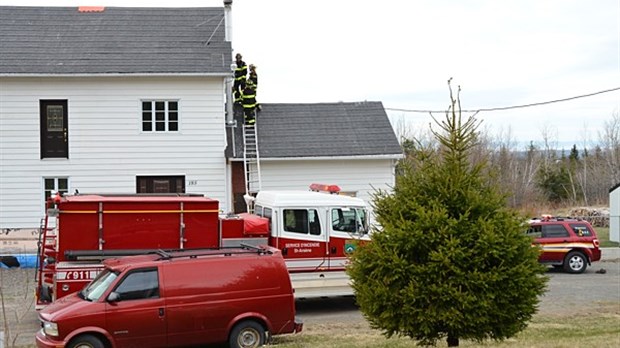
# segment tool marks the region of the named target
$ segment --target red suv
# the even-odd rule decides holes
[[[530,220],[527,234],[534,238],[534,245],[541,247],[541,253],[539,259],[541,263],[552,265],[557,268],[562,268],[569,273],[583,273],[592,262],[601,260],[601,251],[599,247],[599,242],[594,229],[587,221],[567,218],[552,218],[546,217],[541,219],[536,219]]]

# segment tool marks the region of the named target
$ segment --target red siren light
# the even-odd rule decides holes
[[[310,190],[316,192],[328,192],[331,194],[338,194],[341,190],[339,186],[337,185],[330,185],[324,184],[314,183],[310,185]]]
[[[61,196],[60,192],[55,192],[52,197],[53,202],[57,204],[61,202]]]

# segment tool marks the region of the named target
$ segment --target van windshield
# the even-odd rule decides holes
[[[107,290],[110,285],[118,276],[118,272],[115,272],[108,269],[105,269],[89,284],[79,293],[80,297],[86,300],[91,301],[97,301],[103,294]]]

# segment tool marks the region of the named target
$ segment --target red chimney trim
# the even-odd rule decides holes
[[[78,7],[78,12],[82,13],[93,12],[104,12],[105,8],[104,6],[82,6]]]

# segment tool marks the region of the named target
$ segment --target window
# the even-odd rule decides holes
[[[585,224],[570,224],[570,226],[576,235],[580,237],[588,237],[593,236],[591,232]]]
[[[57,192],[62,195],[68,193],[68,178],[44,178],[44,203],[51,197],[52,192]]]
[[[542,237],[542,226],[540,225],[533,225],[529,227],[526,233],[527,233],[527,235],[534,238],[538,238]]]
[[[553,238],[568,237],[569,235],[568,231],[567,231],[563,225],[544,225],[542,231],[542,237],[545,238]]]
[[[136,193],[185,193],[185,176],[138,176],[136,179]]]
[[[313,209],[283,209],[284,229],[287,232],[291,232],[303,234],[320,235],[321,231],[320,222],[318,216],[317,210]]]
[[[115,272],[108,269],[105,269],[89,284],[80,292],[83,298],[92,301],[97,301],[114,281],[118,277],[118,272]]]
[[[159,296],[158,276],[157,269],[148,269],[135,271],[128,274],[115,289],[115,292],[119,294],[121,300],[130,300],[154,298],[158,298]]]
[[[332,209],[332,229],[339,232],[360,233],[367,233],[368,229],[367,222],[367,217],[366,210],[361,208],[348,208],[344,207],[342,208]]]
[[[264,208],[263,213],[263,217],[265,217],[269,219],[271,222],[272,214],[272,209],[270,208]]]
[[[178,101],[152,100],[142,100],[142,131],[147,132],[176,132],[179,128],[179,122]]]

